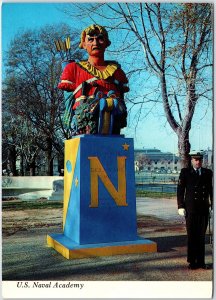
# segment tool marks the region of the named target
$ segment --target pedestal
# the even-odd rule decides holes
[[[133,139],[116,136],[83,135],[74,138],[65,142],[64,192],[63,225],[63,234],[51,234],[47,236],[48,245],[54,248],[66,258],[79,258],[93,256],[100,256],[131,253],[149,252],[153,252],[157,251],[157,245],[152,241],[137,237],[136,204],[135,177],[134,172],[134,154]]]

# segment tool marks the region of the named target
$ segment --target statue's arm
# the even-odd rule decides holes
[[[64,68],[60,78],[60,81],[58,85],[58,88],[65,91],[71,92],[75,90],[76,86],[75,80],[76,66],[74,62],[70,63],[68,63]]]

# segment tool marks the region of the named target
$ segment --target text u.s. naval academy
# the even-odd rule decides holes
[[[17,282],[17,287],[20,288],[73,288],[82,289],[84,286],[84,284],[82,283],[62,282],[57,282],[59,281],[53,282],[52,281],[43,283],[38,281],[33,281],[29,282],[29,281],[27,282]]]

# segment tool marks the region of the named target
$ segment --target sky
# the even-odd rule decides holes
[[[12,39],[19,34],[20,30],[37,29],[43,26],[57,24],[63,21],[71,26],[76,27],[79,36],[83,28],[78,19],[75,23],[65,14],[59,8],[65,4],[56,2],[51,3],[41,2],[35,3],[31,2],[27,3],[12,3],[3,2],[2,5],[2,47],[3,59]],[[130,125],[121,132],[127,137],[134,138],[134,144],[136,149],[146,148],[156,148],[166,152],[172,152],[177,153],[177,138],[167,123],[165,117],[160,117],[151,114],[142,120],[136,129],[128,122]],[[204,150],[208,148],[212,149],[212,114],[210,108],[204,118],[203,116],[203,106],[198,106],[196,115],[195,114],[190,135],[191,148],[194,150]],[[4,66],[2,62],[2,73],[4,76]],[[132,114],[132,115],[137,113],[135,109]]]

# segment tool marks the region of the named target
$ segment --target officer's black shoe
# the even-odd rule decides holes
[[[212,269],[212,266],[211,265],[203,264],[198,264],[197,267],[202,269],[207,270]]]
[[[193,263],[191,263],[188,265],[188,269],[193,270],[199,269],[198,268],[197,264]]]

